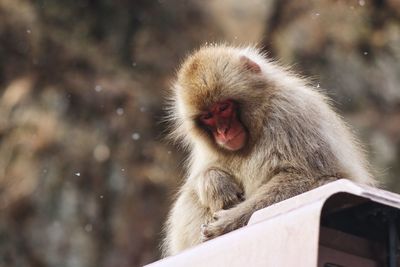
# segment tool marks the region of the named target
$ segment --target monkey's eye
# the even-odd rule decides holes
[[[228,109],[230,105],[230,103],[224,103],[220,104],[219,108],[219,112],[222,112]]]
[[[200,116],[200,118],[203,122],[204,121],[210,120],[213,116],[211,112],[207,112],[209,113],[206,113]]]
[[[205,113],[199,117],[200,120],[202,124],[203,124],[208,127],[213,127],[215,123],[214,117],[212,113],[210,112],[206,113]]]

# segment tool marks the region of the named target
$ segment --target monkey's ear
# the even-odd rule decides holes
[[[240,58],[240,62],[244,65],[246,69],[254,73],[260,73],[261,71],[261,69],[259,65],[258,64],[247,57],[242,55]]]

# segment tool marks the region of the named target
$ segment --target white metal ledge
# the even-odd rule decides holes
[[[399,266],[398,255],[398,238],[400,219],[400,195],[374,188],[356,184],[348,180],[343,179],[325,185],[258,211],[253,214],[247,226],[187,250],[175,256],[169,257],[148,265],[152,267],[165,266],[270,266],[293,266],[300,267],[321,266]],[[392,244],[392,255],[389,260],[388,246],[384,243],[388,235],[386,228],[386,219],[379,216],[385,216],[386,208],[397,216],[392,234],[397,236],[390,239],[397,243]],[[376,231],[371,239],[368,233]],[[372,252],[373,247],[378,252]],[[362,221],[365,216],[366,222]]]

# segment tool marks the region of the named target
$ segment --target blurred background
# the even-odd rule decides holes
[[[232,0],[217,1],[209,0],[79,0],[0,0],[0,266],[72,266],[137,266],[158,260],[162,226],[177,187],[182,180],[182,161],[185,154],[164,142],[165,126],[160,122],[163,115],[163,96],[173,80],[174,73],[185,55],[202,44],[221,41],[239,45],[258,43],[274,58],[309,77],[333,99],[336,107],[364,143],[377,177],[387,190],[400,193],[400,0],[321,0],[253,0],[248,1]]]

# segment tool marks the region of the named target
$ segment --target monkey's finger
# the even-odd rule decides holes
[[[201,232],[203,239],[207,239],[211,237],[211,232],[207,229],[207,225],[203,224],[201,227]]]
[[[214,238],[214,237],[210,235],[208,236],[207,236],[203,234],[201,234],[201,242],[205,242],[210,240]]]
[[[208,228],[208,225],[204,224],[202,224],[201,227],[201,233],[203,236],[208,238],[209,236],[210,238],[211,233]]]

